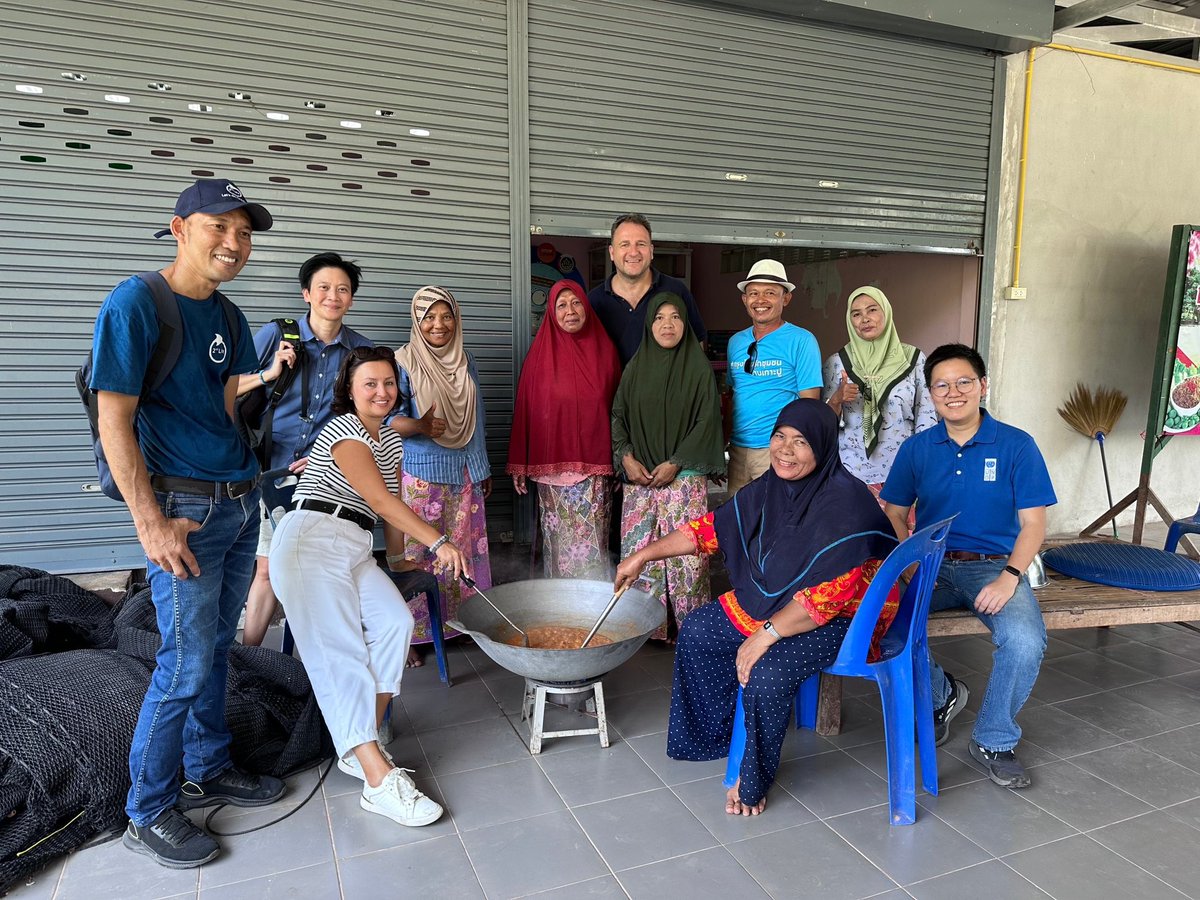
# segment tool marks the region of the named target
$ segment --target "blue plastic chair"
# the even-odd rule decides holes
[[[952,517],[915,533],[891,552],[872,581],[851,622],[837,659],[823,671],[832,675],[864,677],[876,682],[881,693],[887,750],[890,813],[893,826],[915,823],[915,776],[917,764],[916,740],[919,740],[922,782],[926,792],[938,794],[936,754],[926,626],[931,599]],[[884,602],[901,574],[915,562],[919,567],[902,596],[898,612],[881,643],[882,659],[867,663],[868,648]],[[738,780],[746,740],[741,690],[739,686],[725,786],[730,789]],[[815,727],[820,674],[814,674],[802,684],[796,699],[797,726]]]
[[[1200,534],[1200,505],[1191,517],[1175,520],[1170,526],[1164,547],[1165,552],[1175,553],[1182,534]]]
[[[430,573],[421,571],[399,573],[384,569],[406,601],[423,593],[426,597],[440,680],[449,687],[452,683],[446,663],[439,587],[436,577]],[[282,511],[290,510],[295,486],[295,476],[285,468],[264,473],[261,480],[263,500],[275,523],[282,518]],[[282,652],[290,656],[294,649],[294,639],[285,618]]]

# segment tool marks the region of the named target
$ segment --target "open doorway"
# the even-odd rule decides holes
[[[709,355],[719,373],[723,369],[725,344],[732,334],[750,325],[737,286],[757,259],[772,258],[783,263],[796,288],[784,319],[814,333],[825,359],[847,343],[845,313],[847,297],[857,288],[870,285],[881,289],[892,303],[897,328],[902,340],[927,352],[949,340],[974,344],[978,313],[980,258],[975,256],[920,253],[862,251],[788,246],[754,246],[699,243],[655,242],[655,268],[686,282],[695,298],[709,336]],[[533,278],[530,295],[535,331],[544,311],[546,293],[553,281],[569,276],[590,290],[612,273],[605,239],[539,235],[532,238]]]

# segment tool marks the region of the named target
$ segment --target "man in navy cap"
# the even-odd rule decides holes
[[[239,375],[253,370],[257,362],[245,316],[216,293],[217,286],[236,277],[250,256],[252,233],[272,227],[272,216],[227,180],[200,180],[180,194],[169,227],[155,234],[177,240],[175,260],[159,272],[175,295],[182,324],[181,354],[161,385],[142,397],[147,370],[158,343],[160,326],[152,289],[137,275],[116,286],[102,305],[95,327],[90,388],[98,393],[99,434],[112,475],[131,513],[144,552],[162,642],[154,672],[138,718],[130,753],[131,787],[125,808],[131,820],[123,839],[126,846],[172,868],[192,868],[214,859],[221,849],[215,840],[180,811],[220,803],[258,807],[282,797],[285,785],[276,778],[246,774],[232,767],[225,713],[227,658],[252,573],[258,530],[258,465],[233,425],[232,412]],[[182,758],[184,782],[177,776]]]

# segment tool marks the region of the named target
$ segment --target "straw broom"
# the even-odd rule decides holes
[[[1114,506],[1105,452],[1105,438],[1113,430],[1127,403],[1127,396],[1121,391],[1102,387],[1098,388],[1093,396],[1091,389],[1078,382],[1064,407],[1058,409],[1058,413],[1071,428],[1090,439],[1095,439],[1100,447],[1106,490],[1110,509]],[[1118,536],[1115,517],[1112,522],[1114,538]]]

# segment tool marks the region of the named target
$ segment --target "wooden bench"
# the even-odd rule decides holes
[[[1100,585],[1049,572],[1049,584],[1035,591],[1048,630],[1150,623],[1200,621],[1200,590],[1169,592],[1134,590]],[[987,634],[988,630],[978,618],[965,608],[931,613],[926,631],[930,638],[972,634]],[[839,734],[841,724],[842,678],[822,675],[816,731],[821,735]]]

